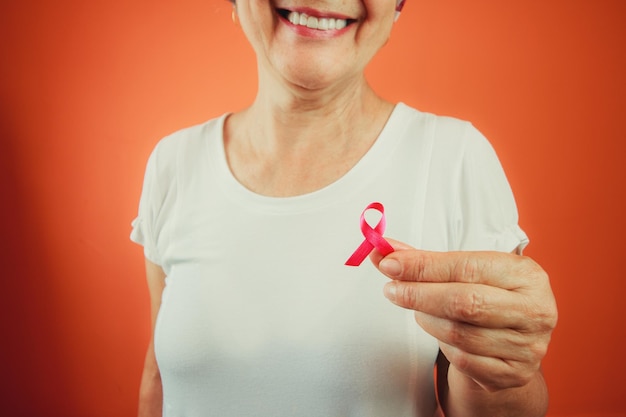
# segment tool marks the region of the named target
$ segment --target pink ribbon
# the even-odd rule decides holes
[[[359,266],[362,262],[375,247],[384,257],[394,251],[393,247],[382,237],[386,227],[386,221],[384,213],[384,206],[378,202],[373,202],[366,207],[363,211],[360,218],[360,227],[365,239],[345,263],[345,265],[352,266]],[[365,213],[371,209],[381,212],[381,218],[377,225],[373,228],[368,224],[365,218]]]

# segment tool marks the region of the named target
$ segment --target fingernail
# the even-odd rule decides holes
[[[394,259],[390,259],[384,258],[379,264],[379,269],[386,275],[390,277],[396,277],[400,275],[402,271],[402,266],[400,262]]]
[[[397,289],[396,283],[394,282],[390,282],[384,286],[384,295],[391,301],[395,301],[396,297]]]

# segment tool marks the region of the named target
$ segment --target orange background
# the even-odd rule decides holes
[[[231,21],[227,0],[129,0],[87,1],[1,0],[0,5],[0,250],[3,284],[0,291],[0,407],[6,416],[133,416],[144,352],[149,334],[148,296],[144,280],[141,248],[129,242],[130,221],[135,215],[146,158],[158,138],[177,129],[241,107],[252,99],[255,89],[254,58],[240,31]],[[560,310],[560,321],[544,366],[552,396],[550,416],[626,416],[624,294],[625,179],[626,2],[605,0],[409,0],[390,42],[367,70],[373,85],[388,99],[400,100],[421,109],[471,120],[491,139],[507,171],[518,200],[522,225],[533,240],[526,253],[537,259],[551,275]]]

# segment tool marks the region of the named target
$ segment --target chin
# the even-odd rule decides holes
[[[292,77],[287,79],[291,84],[300,88],[304,90],[312,91],[321,90],[329,87],[333,85],[333,80],[318,76],[304,76],[300,75],[297,77]]]
[[[291,84],[306,90],[319,90],[337,85],[350,79],[350,75],[345,68],[338,67],[337,65],[324,64],[321,60],[314,62],[304,62],[300,61],[297,63],[292,62],[288,65],[286,65],[279,71],[283,78]]]

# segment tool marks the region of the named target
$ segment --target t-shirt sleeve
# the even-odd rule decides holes
[[[492,250],[506,252],[521,251],[530,241],[518,224],[518,212],[512,191],[500,162],[492,146],[482,134],[469,123],[465,132],[465,147],[459,179],[461,184],[457,212],[458,216],[457,229],[460,250]]]
[[[145,258],[161,266],[161,261],[156,242],[156,222],[163,200],[163,194],[160,189],[158,180],[157,153],[157,149],[155,148],[148,160],[145,172],[141,196],[139,202],[138,215],[132,222],[132,230],[130,236],[131,241],[143,246]]]

